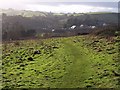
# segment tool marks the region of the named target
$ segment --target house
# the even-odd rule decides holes
[[[54,30],[56,29],[52,29],[52,32],[56,31]]]
[[[103,23],[103,26],[107,26],[107,24],[105,23]]]
[[[96,28],[96,26],[91,26],[91,30],[92,29]]]
[[[81,23],[80,28],[83,28],[85,26],[82,24]]]
[[[69,28],[74,29],[76,28],[76,25],[74,25]]]

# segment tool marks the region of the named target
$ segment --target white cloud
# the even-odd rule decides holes
[[[23,9],[22,6],[25,7],[25,1],[23,0],[10,0],[12,1],[8,0],[0,0],[0,8],[6,8],[4,9],[8,8],[21,9]]]
[[[117,8],[105,7],[101,7],[86,5],[77,5],[79,4],[75,5],[77,4],[70,5],[66,5],[62,4],[54,6],[50,5],[44,5],[41,3],[39,2],[52,2],[50,1],[55,2],[79,2],[84,0],[0,0],[0,8],[5,8],[6,10],[6,8],[21,9],[27,10],[40,11],[44,11],[51,12],[49,11],[56,12],[91,12],[95,11],[93,12],[102,11],[117,11]],[[88,1],[93,2],[89,0],[87,0],[83,1],[86,2]],[[108,0],[111,1],[119,1],[117,0]],[[99,0],[102,1],[104,0]]]
[[[72,12],[72,13],[75,12],[77,13],[84,12],[82,13],[87,12],[95,12],[102,11],[100,12],[104,11],[102,12],[107,11],[117,11],[117,9],[115,8],[101,7],[97,7],[85,5],[62,5],[56,6],[42,5],[28,5],[27,8],[27,10],[40,11],[44,11],[51,12],[49,11],[54,12],[65,12],[63,13]]]

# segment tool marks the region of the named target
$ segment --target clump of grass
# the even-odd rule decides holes
[[[20,46],[20,42],[19,41],[15,41],[14,44],[16,46]]]

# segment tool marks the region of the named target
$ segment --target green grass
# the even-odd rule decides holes
[[[120,67],[118,59],[118,55],[119,37],[114,38],[115,41],[108,41],[105,39],[96,37],[82,36],[74,36],[76,37],[63,38],[59,38],[40,40],[34,40],[16,41],[9,43],[3,44],[3,52],[2,56],[3,70],[2,74],[3,76],[3,88],[86,88],[90,87],[95,88],[118,88],[119,86],[119,81],[118,83],[119,76],[115,76],[113,72],[114,71],[118,72],[118,67]],[[40,51],[40,53],[38,54],[34,54],[35,51]],[[32,57],[32,60],[28,59]]]

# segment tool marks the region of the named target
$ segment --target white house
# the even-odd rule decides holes
[[[91,26],[92,29],[96,28],[96,26]]]
[[[82,23],[80,26],[81,28],[85,26],[83,25]]]
[[[74,25],[69,28],[74,29],[76,28],[76,25]]]
[[[106,26],[108,24],[104,23],[103,22],[103,26]]]
[[[56,29],[52,29],[52,32],[56,31],[54,30]]]

